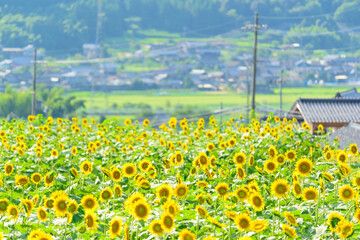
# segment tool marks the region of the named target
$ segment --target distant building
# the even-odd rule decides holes
[[[343,149],[347,147],[351,144],[356,143],[358,147],[359,145],[360,147],[360,137],[359,139],[360,133],[360,125],[355,123],[350,123],[344,126],[345,127],[340,128],[327,137],[327,139],[331,142],[333,142],[337,137],[339,140],[340,148]]]
[[[333,98],[329,99],[307,99],[301,98],[295,102],[288,114],[288,118],[297,118],[299,122],[306,121],[311,127],[313,133],[317,129],[319,124],[323,124],[325,131],[329,128],[336,129],[340,128],[351,122],[352,123],[360,123],[360,99]]]
[[[360,98],[360,93],[358,93],[356,88],[352,88],[354,89],[351,89],[347,91],[342,92],[338,92],[335,96],[335,98]]]
[[[102,49],[100,45],[96,44],[83,44],[83,55],[88,58],[97,58],[101,56]]]

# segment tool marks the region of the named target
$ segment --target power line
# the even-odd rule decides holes
[[[313,15],[294,16],[286,16],[282,17],[276,16],[260,16],[260,19],[272,19],[277,20],[275,19],[281,20],[292,19],[296,19],[313,18],[329,16],[333,16],[336,12],[337,11],[329,13]],[[350,9],[348,10],[342,12],[344,13],[354,11],[356,11],[356,9]]]

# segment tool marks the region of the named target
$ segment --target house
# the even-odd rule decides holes
[[[83,44],[83,53],[85,57],[90,58],[97,58],[101,56],[102,49],[100,45],[96,44]]]
[[[356,88],[354,88],[347,91],[341,92],[336,93],[335,98],[360,98],[360,93],[358,93]]]
[[[360,137],[359,139],[360,133],[360,125],[356,123],[350,123],[344,126],[345,127],[340,128],[327,137],[327,138],[331,144],[337,137],[339,140],[340,148],[342,148],[343,149],[347,147],[351,144],[356,143],[358,147],[359,145],[360,147]]]
[[[340,98],[320,99],[312,98],[308,99],[300,98],[294,104],[288,114],[288,118],[297,118],[299,122],[306,121],[311,127],[313,133],[317,129],[319,124],[323,124],[325,131],[329,128],[336,129],[340,128],[351,122],[354,123],[360,123],[360,99],[344,98]]]
[[[100,73],[102,73],[106,75],[116,75],[118,70],[118,64],[114,63],[101,63],[99,67],[100,67]]]

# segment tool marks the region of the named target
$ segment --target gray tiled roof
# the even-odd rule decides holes
[[[331,144],[337,136],[338,137],[340,141],[339,142],[342,149],[348,146],[353,143],[356,143],[358,147],[359,145],[360,147],[360,125],[355,123],[351,123],[337,130],[327,137]]]
[[[307,99],[301,98],[296,101],[291,110],[290,113],[291,114],[295,113],[298,109],[300,113],[303,117],[305,121],[315,123],[338,123],[355,122],[360,123],[360,98],[356,99],[346,99],[341,98],[323,99]]]
[[[358,93],[356,88],[352,88],[354,89],[351,89],[347,91],[342,92],[338,92],[335,97],[338,98],[360,98],[360,93]]]

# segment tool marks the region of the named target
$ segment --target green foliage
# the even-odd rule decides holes
[[[296,1],[282,0],[271,1],[259,0],[183,0],[179,1],[173,0],[102,0],[103,15],[102,19],[103,25],[102,33],[103,39],[138,37],[148,36],[147,30],[154,29],[177,34],[171,36],[195,37],[212,36],[232,30],[246,23],[253,21],[253,14],[256,10],[260,16],[268,16],[281,17],[277,19],[260,19],[261,23],[267,24],[275,31],[267,35],[269,42],[275,40],[279,42],[299,40],[298,38],[277,32],[277,30],[287,31],[292,27],[291,33],[297,30],[309,33],[327,31],[339,31],[345,26],[351,27],[357,25],[358,19],[357,14],[360,7],[360,3],[354,0],[344,1],[320,0],[300,0]],[[8,47],[18,47],[33,43],[48,50],[61,49],[81,49],[82,43],[95,41],[97,14],[98,9],[97,0],[76,0],[72,1],[60,0],[56,1],[42,0],[25,1],[17,0],[2,0],[0,4],[0,43]],[[325,43],[320,46],[326,48],[338,46],[339,42],[346,43],[349,32],[344,31],[340,34],[329,34],[320,38],[309,36],[302,40],[303,46],[318,47],[320,42]],[[335,15],[324,15],[335,11]],[[314,15],[319,17],[305,17]],[[280,19],[291,16],[289,19]]]
[[[75,96],[64,96],[64,89],[54,88],[51,90],[44,89],[44,87],[40,87],[40,88],[37,92],[39,100],[42,100],[42,105],[48,109],[48,112],[43,112],[43,109],[37,109],[38,112],[46,114],[51,114],[56,117],[64,117],[68,115],[73,115],[77,110],[81,108],[85,108],[85,100],[76,100]],[[32,100],[32,95],[29,91],[25,91],[13,90],[11,84],[6,88],[4,93],[0,93],[0,117],[5,118],[9,116],[14,117],[26,118],[27,116],[31,114]]]

